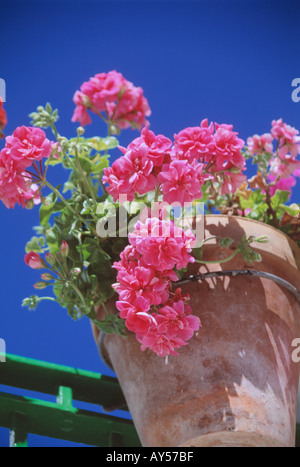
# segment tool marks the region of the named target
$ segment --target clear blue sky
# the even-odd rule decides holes
[[[186,127],[197,125],[204,118],[222,123],[232,123],[243,139],[255,133],[263,133],[269,130],[271,120],[281,117],[288,123],[300,129],[300,103],[294,103],[291,98],[291,81],[300,75],[299,52],[300,48],[299,29],[300,5],[297,1],[140,1],[62,1],[0,1],[1,23],[0,32],[1,54],[0,77],[6,80],[8,125],[5,133],[10,134],[16,126],[29,123],[28,114],[48,101],[60,112],[59,131],[67,136],[73,136],[76,126],[70,122],[74,108],[72,100],[74,91],[93,74],[116,69],[136,85],[142,87],[152,109],[151,130],[169,137]],[[110,370],[101,364],[90,331],[90,325],[87,319],[74,323],[57,304],[42,304],[35,313],[21,307],[22,299],[34,293],[32,286],[39,276],[37,272],[27,268],[23,261],[25,244],[32,234],[32,227],[38,223],[38,209],[24,212],[20,207],[10,211],[0,205],[1,303],[0,337],[5,339],[9,353],[111,374]],[[101,121],[94,118],[94,124],[87,129],[87,135],[103,135],[105,129]],[[57,446],[59,442],[31,437],[31,445]],[[127,129],[121,136],[120,143],[125,146],[137,133]],[[8,444],[7,430],[0,429],[0,447]],[[52,170],[51,180],[58,184],[62,174]],[[300,201],[300,181],[292,199]]]

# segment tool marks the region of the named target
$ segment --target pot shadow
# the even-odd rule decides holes
[[[269,280],[252,277],[238,276],[228,277],[214,278],[181,286],[184,292],[190,291],[192,310],[198,309],[197,315],[201,318],[202,327],[195,337],[200,348],[197,358],[198,371],[203,374],[202,382],[198,388],[202,404],[201,415],[197,420],[198,427],[202,433],[221,431],[233,431],[239,428],[247,418],[253,424],[253,432],[255,427],[280,426],[278,437],[285,437],[284,433],[292,433],[295,426],[295,404],[297,396],[298,376],[298,366],[292,360],[292,341],[296,337],[287,322],[295,319],[297,308],[299,313],[299,305],[290,292]],[[247,269],[255,267],[246,263],[241,257],[229,262],[218,265],[218,270]],[[206,225],[209,236],[228,236],[228,226],[220,225]],[[242,238],[246,233],[232,217],[230,223],[234,230],[235,240]],[[212,268],[204,264],[201,268],[201,273],[211,272]],[[189,273],[196,274],[199,270],[199,266],[193,264]],[[190,352],[187,347],[181,350],[186,359]],[[287,313],[288,319],[281,319],[283,308]],[[190,383],[195,392],[195,382],[192,376]],[[238,405],[241,398],[244,404],[242,408]],[[295,329],[299,328],[299,320]]]

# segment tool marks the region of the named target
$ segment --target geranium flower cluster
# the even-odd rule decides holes
[[[37,180],[28,169],[33,165],[38,168],[37,163],[41,163],[42,159],[50,156],[52,148],[51,142],[47,139],[44,131],[38,128],[21,126],[17,128],[11,136],[6,137],[5,146],[0,152],[0,198],[7,208],[14,208],[17,203],[25,207],[30,199],[36,204],[40,203],[39,186],[33,181]]]
[[[7,123],[7,118],[5,110],[3,107],[3,103],[0,97],[0,138],[4,137],[3,132],[3,130]]]
[[[140,87],[136,87],[129,81],[124,78],[122,74],[114,70],[107,73],[103,73],[97,74],[88,81],[83,83],[80,88],[80,91],[76,91],[73,99],[76,106],[72,119],[73,122],[78,121],[82,127],[92,122],[88,110],[99,115],[103,115],[106,120],[113,123],[121,129],[124,129],[132,126],[140,129],[146,122],[146,118],[152,114],[147,100],[143,94],[143,89]]]
[[[300,161],[296,159],[300,151],[300,140],[299,131],[289,125],[284,123],[282,119],[272,121],[270,133],[266,133],[260,136],[258,135],[248,138],[247,143],[249,152],[253,155],[267,153],[274,154],[270,161],[270,168],[268,178],[271,184],[270,191],[270,195],[273,196],[277,190],[287,191],[291,192],[292,187],[296,185],[296,181],[295,177],[300,177]]]
[[[162,135],[156,135],[146,127],[144,127],[139,138],[135,139],[127,148],[120,148],[123,155],[104,171],[103,183],[108,184],[107,190],[117,202],[121,195],[126,195],[129,201],[133,201],[136,194],[142,195],[154,190],[163,195],[163,200],[169,204],[178,203],[182,205],[202,198],[202,185],[208,181],[212,183],[218,182],[223,194],[235,192],[246,179],[243,173],[246,167],[244,158],[241,151],[245,143],[233,129],[232,125],[208,123],[208,120],[203,120],[199,127],[189,127],[174,135],[174,142]]]
[[[175,270],[180,270],[195,261],[190,253],[196,239],[190,231],[185,232],[171,221],[151,217],[137,223],[134,230],[129,236],[129,244],[121,254],[121,260],[112,266],[118,271],[117,276],[118,283],[113,285],[120,296],[116,305],[128,329],[135,333],[142,350],[149,348],[160,356],[177,355],[176,349],[188,344],[186,343],[201,326],[199,318],[193,315],[191,309],[187,304],[188,296],[183,295],[179,287],[173,294],[171,284],[178,280]]]

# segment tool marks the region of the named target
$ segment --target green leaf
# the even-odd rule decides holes
[[[109,166],[109,155],[102,156],[97,160],[96,161],[90,158],[81,155],[80,154],[79,159],[81,166],[85,173],[90,174],[98,174],[102,172],[105,168]]]
[[[83,204],[83,208],[80,213],[82,215],[87,215],[91,213],[93,209],[93,200],[91,199],[87,200],[85,200]]]
[[[56,254],[60,249],[60,248],[62,241],[61,236],[58,229],[56,225],[50,229],[47,230],[46,235],[46,240],[51,254],[56,255]]]
[[[101,156],[101,157],[97,163],[94,163],[92,171],[93,174],[99,174],[103,172],[103,170],[109,166],[109,155],[104,155],[106,156]]]
[[[40,297],[33,295],[29,297],[24,299],[22,303],[22,307],[28,307],[30,311],[31,310],[36,310],[37,307],[40,302]]]
[[[264,152],[263,153],[254,155],[253,158],[253,164],[258,164],[260,171],[265,172],[267,171],[269,166],[270,160],[274,157],[272,153]]]
[[[290,215],[293,216],[297,216],[299,214],[300,210],[299,205],[295,204],[293,204],[289,206],[284,206],[284,210]]]
[[[220,237],[219,239],[218,237],[218,242],[221,247],[228,248],[231,246],[234,241],[232,238],[226,237]]]
[[[238,246],[238,248],[243,257],[246,262],[261,262],[262,258],[260,254],[252,249],[250,246],[250,244],[256,241],[256,238],[252,236],[253,237],[246,238],[246,236],[244,236]]]
[[[75,188],[74,182],[73,184],[71,181],[69,181],[64,184],[63,193],[66,193],[68,191],[73,191]]]
[[[94,165],[95,165],[92,160],[87,157],[80,155],[79,158],[80,164],[84,172],[88,173],[92,173],[93,171]]]
[[[59,201],[60,202],[58,202],[54,193],[51,193],[46,199],[47,204],[43,204],[40,209],[39,216],[40,214],[40,224],[43,226],[47,226],[50,218],[52,214],[59,212],[65,207],[63,203]]]
[[[240,205],[243,210],[249,209],[251,210],[247,217],[256,220],[262,220],[268,208],[266,201],[265,203],[266,195],[259,189],[253,191],[248,199],[244,198],[241,195],[239,199],[240,201]]]
[[[125,320],[122,319],[115,315],[110,315],[110,314],[105,317],[104,321],[93,320],[93,322],[97,325],[98,329],[108,334],[114,333],[120,335],[124,336],[126,335],[126,331]]]
[[[62,163],[64,158],[62,152],[60,152],[58,157],[51,156],[47,161],[47,165],[54,166],[55,166]]]
[[[38,237],[34,236],[26,245],[25,249],[27,254],[28,253],[32,251],[33,251],[39,254],[44,253],[45,249],[45,238],[43,237]]]
[[[102,138],[98,137],[90,138],[89,140],[97,151],[104,151],[118,147],[119,143],[117,139],[117,138],[110,136],[111,137]]]
[[[271,204],[272,208],[276,211],[278,208],[282,207],[282,205],[288,201],[290,197],[290,192],[286,191],[275,190],[277,191],[271,199]]]

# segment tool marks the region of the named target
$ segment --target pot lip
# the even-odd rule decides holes
[[[300,249],[295,241],[293,240],[287,235],[286,234],[275,227],[260,221],[255,220],[240,216],[231,216],[223,214],[204,214],[204,218],[221,218],[219,219],[225,218],[230,220],[231,219],[237,219],[248,222],[257,224],[262,225],[267,229],[270,229],[277,233],[277,234],[282,236],[286,239],[300,251]]]

